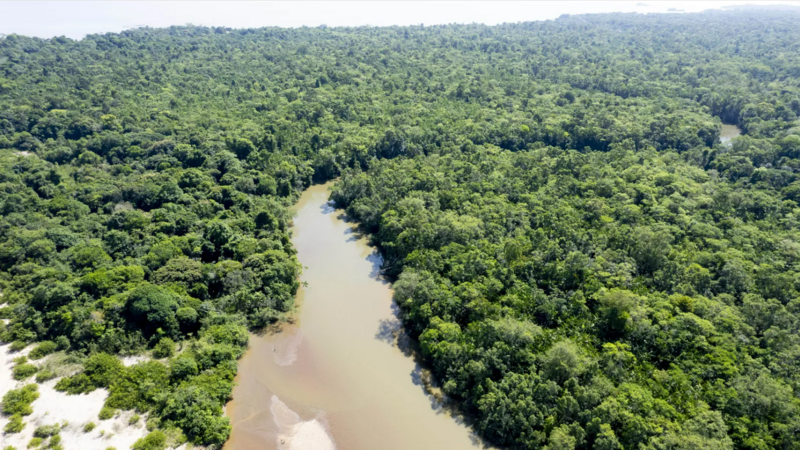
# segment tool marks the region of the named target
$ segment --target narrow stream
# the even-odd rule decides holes
[[[233,398],[226,409],[234,430],[225,450],[287,449],[300,450],[324,450],[477,449],[481,446],[468,427],[442,409],[424,387],[424,372],[411,356],[396,345],[400,325],[394,313],[390,285],[379,277],[381,258],[343,217],[342,211],[333,209],[328,202],[328,184],[309,187],[296,206],[292,241],[305,268],[302,279],[309,284],[298,293],[299,315],[295,324],[283,326],[281,331],[251,338],[249,350],[240,361]]]

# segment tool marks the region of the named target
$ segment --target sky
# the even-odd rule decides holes
[[[98,2],[86,1],[0,1],[0,34],[17,34],[47,38],[63,35],[77,40],[88,34],[120,31],[141,26],[160,27],[188,24],[237,28],[251,28],[269,26],[293,27],[310,26],[375,26],[459,23],[482,23],[490,25],[502,23],[554,19],[563,14],[576,14],[610,12],[668,13],[670,9],[695,12],[734,5],[755,4],[788,4],[800,7],[800,1],[658,1],[641,0],[637,1],[550,1],[530,2],[488,1],[370,2],[337,1],[275,2],[251,2],[229,1],[186,2],[166,1],[157,2],[129,1]]]

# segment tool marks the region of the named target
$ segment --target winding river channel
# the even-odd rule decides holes
[[[390,285],[379,276],[380,256],[342,215],[328,203],[328,184],[309,187],[296,206],[292,240],[304,269],[302,280],[308,284],[298,292],[299,311],[295,323],[283,326],[280,331],[252,337],[249,350],[241,360],[232,399],[225,409],[234,430],[224,450],[260,450],[264,449],[325,450],[476,449],[481,447],[471,430],[441,407],[426,385],[426,373],[401,343],[405,340],[395,314]]]

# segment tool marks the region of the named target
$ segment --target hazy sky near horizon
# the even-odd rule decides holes
[[[17,34],[47,38],[61,35],[78,39],[88,34],[114,32],[141,26],[162,27],[187,24],[244,28],[271,26],[292,27],[325,25],[330,26],[375,26],[459,23],[482,23],[491,25],[501,23],[555,19],[562,14],[574,14],[614,12],[665,13],[671,9],[694,12],[734,5],[755,4],[786,4],[800,6],[800,1],[778,0],[765,2],[755,1],[640,1],[543,1],[539,2],[481,1],[468,2],[456,1],[403,2],[308,1],[304,2],[249,2],[233,1],[183,2],[171,1],[155,2],[133,1],[97,2],[87,1],[0,1],[0,34]]]

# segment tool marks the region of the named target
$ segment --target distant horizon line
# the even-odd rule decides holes
[[[751,3],[739,5],[726,5],[719,8],[710,8],[699,11],[687,11],[683,9],[671,8],[665,11],[620,11],[588,12],[577,14],[565,13],[555,18],[547,18],[523,20],[512,22],[491,23],[477,22],[463,22],[380,25],[373,25],[368,23],[359,25],[329,25],[325,24],[311,25],[273,25],[251,26],[234,26],[186,22],[182,24],[160,25],[139,24],[126,27],[118,31],[108,31],[88,32],[78,39],[64,35],[55,35],[46,38],[14,32],[6,33],[0,32],[0,40],[9,36],[18,36],[35,39],[48,40],[63,38],[78,41],[90,36],[112,34],[121,34],[127,31],[146,29],[152,29],[157,30],[173,28],[187,28],[191,27],[202,28],[223,28],[229,31],[244,30],[254,30],[270,28],[287,29],[318,28],[344,29],[365,28],[399,28],[480,25],[490,27],[528,23],[554,21],[568,17],[577,16],[591,16],[617,14],[662,15],[679,14],[689,14],[693,15],[714,12],[723,12],[752,9],[756,9],[761,12],[774,11],[791,11],[800,12],[800,2],[794,2],[798,4],[775,3],[765,4],[757,4]],[[638,2],[636,6],[650,6],[646,3]],[[33,0],[34,4],[39,0]]]

